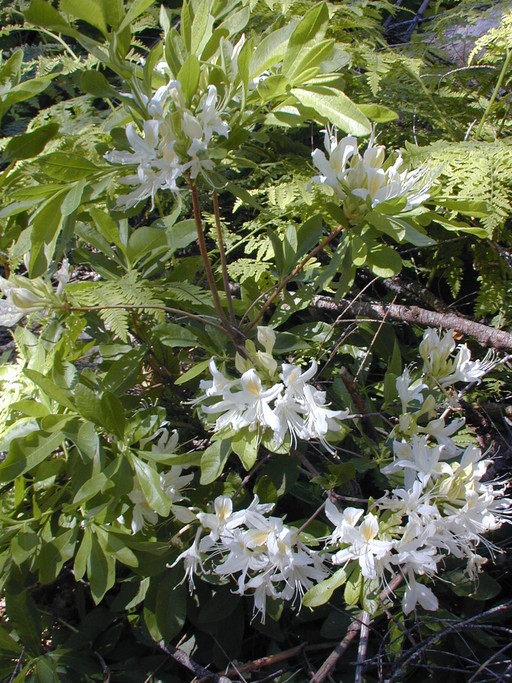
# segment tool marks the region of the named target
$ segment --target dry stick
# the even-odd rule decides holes
[[[234,312],[227,269],[227,264],[226,257],[222,235],[220,217],[219,205],[217,192],[213,190],[213,204],[217,236],[218,242],[222,273],[223,282],[230,319],[232,327],[236,327],[236,320]]]
[[[202,679],[216,683],[232,683],[231,679],[225,676],[217,674],[203,667],[190,658],[185,652],[171,645],[166,645],[162,640],[159,644],[159,648],[168,654],[177,662],[192,673],[193,673],[195,678],[201,677]]]
[[[365,617],[366,612],[362,611],[353,621],[350,625],[344,638],[336,647],[327,658],[315,675],[311,680],[311,683],[321,683],[330,673],[337,663],[340,658],[346,651],[355,639],[360,630]],[[382,591],[379,599],[382,602],[393,593],[395,589],[399,586],[403,579],[402,574],[397,574],[385,589]]]
[[[361,615],[360,640],[359,641],[356,670],[354,681],[354,683],[363,683],[363,670],[366,657],[369,633],[370,615],[367,611],[363,611]]]
[[[268,667],[296,656],[301,653],[307,643],[302,643],[300,645],[278,653],[260,658],[239,666],[238,666],[236,671],[232,666],[225,672],[228,676],[237,674],[237,670],[240,673],[247,673],[255,671],[261,668]]]
[[[213,297],[215,306],[224,325],[228,334],[234,339],[233,331],[229,322],[223,310],[219,295],[212,270],[209,261],[206,243],[203,231],[199,199],[196,185],[189,176],[188,179],[191,191],[193,210],[200,252],[209,286]]]
[[[352,304],[351,311],[374,320],[381,320],[386,319],[420,325],[426,327],[440,327],[446,329],[452,329],[464,335],[472,337],[485,347],[492,347],[496,349],[512,351],[512,334],[501,330],[497,330],[488,326],[471,320],[452,313],[446,313],[436,312],[414,306],[406,306],[394,304],[385,304],[368,301],[359,301]],[[315,296],[312,301],[311,306],[319,310],[323,310],[338,315],[343,312],[350,302],[346,300],[336,301],[326,296]]]
[[[336,229],[313,249],[304,258],[280,284],[276,288],[272,294],[268,297],[260,310],[252,321],[248,324],[244,330],[245,335],[256,325],[273,302],[290,281],[294,279],[303,269],[309,260],[314,257],[320,252],[337,236],[341,233],[344,228],[344,225],[339,225]]]

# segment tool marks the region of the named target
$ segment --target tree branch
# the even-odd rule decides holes
[[[202,679],[216,683],[232,683],[232,679],[222,675],[219,675],[203,667],[190,658],[185,652],[171,645],[166,645],[162,640],[159,644],[159,648],[168,654],[177,662],[192,673],[193,673],[195,678],[201,677]]]
[[[351,302],[347,300],[335,301],[329,297],[317,296],[312,299],[312,308],[336,314],[342,318],[350,313],[376,320],[388,319],[426,327],[452,329],[466,336],[472,337],[485,347],[492,347],[498,350],[512,351],[512,334],[471,320],[452,313],[435,312],[415,306],[406,306],[395,304],[384,304],[377,302],[359,300]]]

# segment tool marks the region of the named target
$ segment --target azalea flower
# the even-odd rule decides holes
[[[373,207],[393,199],[405,198],[404,206],[396,212],[408,211],[424,203],[430,197],[431,176],[425,168],[399,171],[403,163],[400,153],[392,165],[385,157],[385,146],[375,145],[373,135],[363,155],[359,154],[356,138],[349,135],[338,142],[336,129],[326,128],[324,138],[325,153],[317,148],[312,153],[313,164],[320,171],[320,175],[314,176],[311,182],[318,182],[330,186],[341,200],[347,200],[343,205],[348,218],[357,218],[359,214],[366,212],[368,206]]]

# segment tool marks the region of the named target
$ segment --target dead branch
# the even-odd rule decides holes
[[[311,678],[311,683],[322,683],[332,670],[340,658],[353,642],[360,631],[362,625],[369,626],[371,622],[367,621],[367,613],[363,610],[351,623],[344,638],[329,655],[315,675]],[[380,594],[380,601],[383,602],[390,596],[403,580],[403,575],[397,574],[388,585]]]
[[[203,667],[190,658],[184,651],[174,647],[173,645],[166,645],[162,640],[159,644],[159,648],[168,654],[179,664],[194,674],[194,678],[200,678],[201,680],[208,681],[212,683],[232,683],[232,679],[222,675],[219,675]]]
[[[313,298],[312,305],[315,309],[328,312],[341,317],[350,313],[376,320],[382,320],[386,319],[427,327],[450,329],[475,339],[484,347],[492,347],[499,350],[512,351],[512,334],[499,330],[452,313],[436,312],[414,306],[407,306],[395,304],[384,304],[379,302],[358,300],[353,302],[346,300],[336,301],[331,298],[323,296],[317,296]]]

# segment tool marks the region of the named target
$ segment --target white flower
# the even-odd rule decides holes
[[[423,391],[428,388],[426,384],[416,381],[411,383],[411,380],[409,368],[405,368],[401,376],[397,377],[396,382],[396,387],[402,406],[402,411],[405,412],[409,403],[414,402],[423,403]]]
[[[328,432],[338,431],[340,427],[338,420],[346,419],[349,414],[349,410],[331,410],[326,407],[326,393],[318,390],[306,383],[303,388],[304,404],[306,411],[305,422],[307,431],[309,438],[318,438],[328,451],[335,452],[325,438]]]
[[[382,565],[379,561],[384,560],[389,555],[393,545],[392,541],[379,539],[379,520],[373,513],[368,513],[358,527],[347,525],[344,530],[342,542],[351,544],[346,548],[342,549],[335,554],[332,559],[335,564],[343,564],[351,560],[357,560],[361,568],[362,575],[367,578],[373,579],[381,575]]]
[[[329,520],[335,525],[335,529],[328,543],[341,543],[346,542],[346,532],[347,528],[354,528],[360,518],[364,513],[363,509],[348,507],[344,509],[342,513],[340,513],[336,506],[327,498],[325,505],[325,513]]]
[[[133,535],[144,528],[147,522],[151,525],[155,525],[158,520],[158,515],[149,505],[139,483],[136,481],[132,490],[128,495],[130,501],[134,504],[132,510],[132,522],[131,527]]]
[[[361,211],[365,211],[364,207],[369,204],[372,208],[384,202],[401,197],[405,199],[404,206],[396,212],[411,210],[426,201],[430,197],[431,177],[424,168],[408,171],[398,172],[403,162],[400,154],[391,166],[385,159],[385,148],[381,146],[374,146],[373,135],[363,156],[358,153],[357,140],[352,136],[347,136],[338,142],[336,130],[326,129],[324,139],[324,146],[329,158],[320,149],[315,149],[312,154],[313,163],[322,174],[313,178],[311,182],[317,182],[329,185],[341,199],[347,199],[349,194],[359,202]],[[353,208],[347,208],[349,219],[358,215]]]
[[[415,578],[414,573],[410,573],[407,578],[407,586],[404,594],[403,603],[403,608],[404,614],[408,614],[413,611],[418,603],[426,610],[431,611],[435,611],[438,609],[439,605],[437,598],[429,587],[417,582]]]

